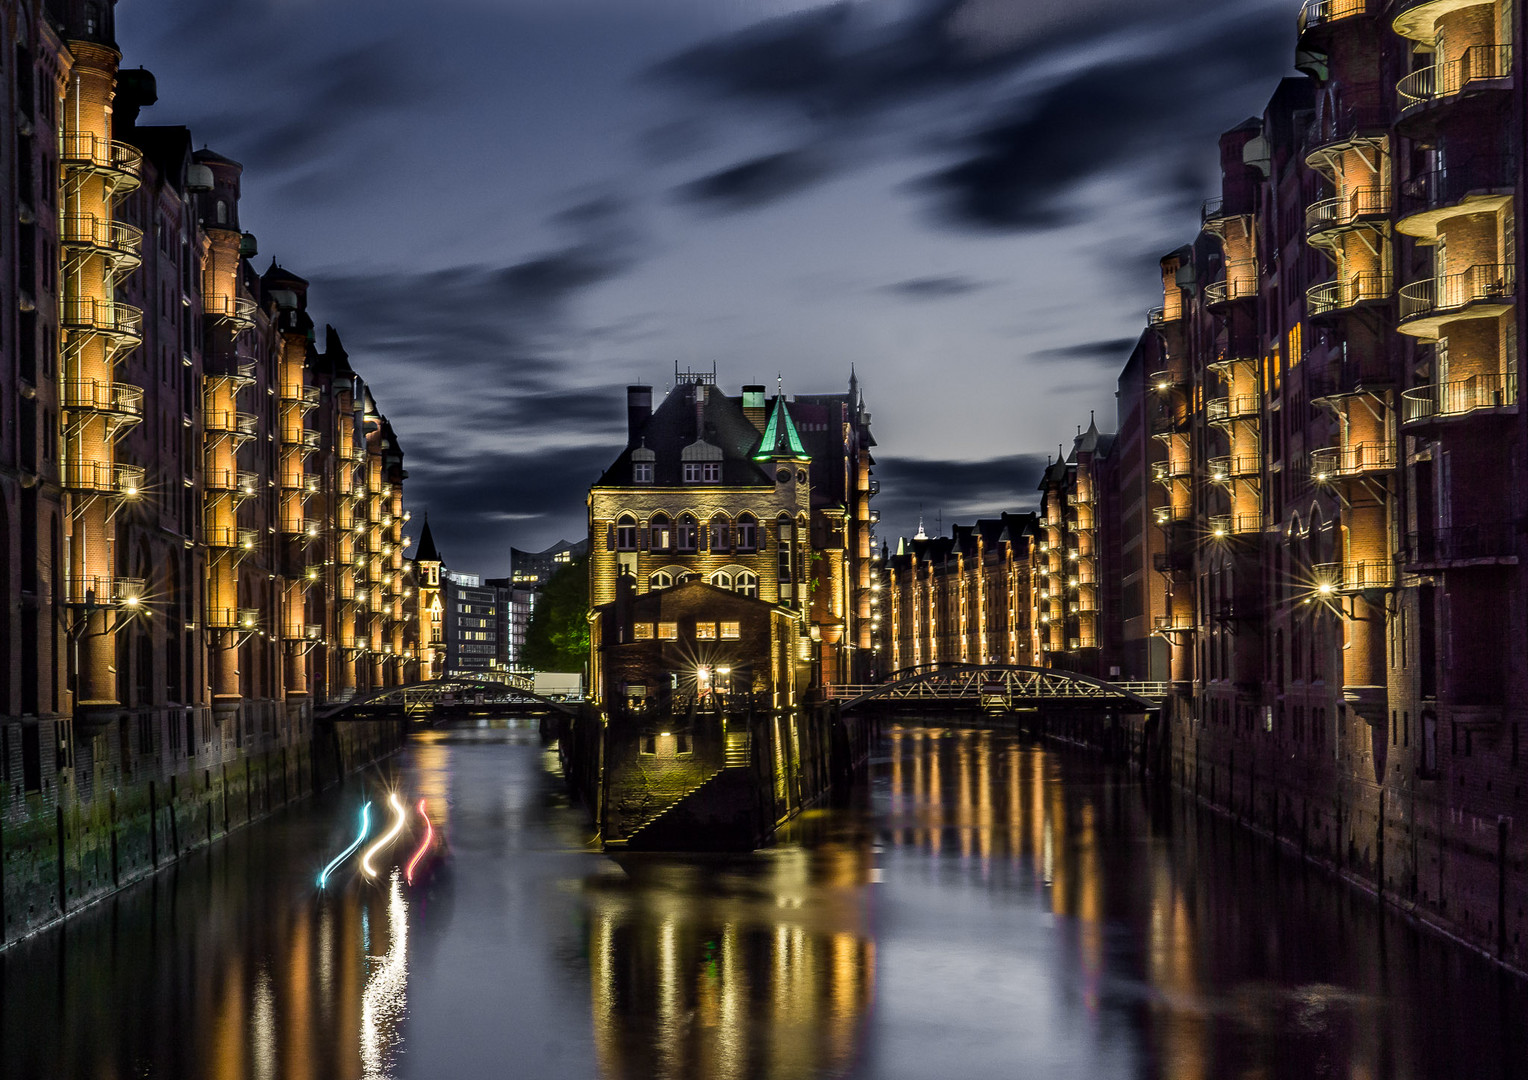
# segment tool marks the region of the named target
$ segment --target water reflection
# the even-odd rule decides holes
[[[588,881],[590,974],[594,1031],[601,1075],[607,1078],[795,1078],[841,1074],[854,1062],[861,1038],[875,978],[875,949],[868,918],[869,853],[836,843],[810,849],[795,847],[744,858],[631,856],[621,858],[622,873],[603,873]]]
[[[371,959],[374,966],[362,996],[360,1052],[366,1080],[381,1080],[389,1075],[388,1069],[396,1055],[401,1039],[401,1025],[407,1010],[407,930],[408,908],[403,895],[403,879],[400,871],[395,867],[391,874],[387,908],[389,944],[385,956]]]

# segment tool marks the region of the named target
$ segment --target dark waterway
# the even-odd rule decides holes
[[[1299,864],[1175,799],[1151,800],[1133,778],[1082,754],[1026,745],[1003,733],[949,726],[892,728],[854,804],[805,814],[775,848],[744,857],[600,856],[530,722],[425,734],[391,764],[241,833],[45,934],[0,953],[0,1077],[177,1078],[483,1077],[662,1078],[1260,1078],[1528,1077],[1528,992],[1478,958],[1420,933]],[[356,838],[362,801],[372,800],[372,841],[389,826],[388,791],[410,806],[403,832],[364,875],[357,852],[318,890],[317,873]],[[436,840],[427,846],[421,798]]]

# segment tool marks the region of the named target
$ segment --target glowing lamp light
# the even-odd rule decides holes
[[[1317,482],[1325,482],[1327,479],[1327,473],[1321,472],[1316,475]]]
[[[1317,589],[1318,593],[1324,596],[1329,595],[1334,591],[1333,583],[1329,581],[1323,581],[1318,584]]]
[[[723,666],[716,668],[716,674],[720,676],[727,676],[731,674],[732,668]]]
[[[132,609],[138,607],[140,603],[140,597],[133,595],[129,595],[124,598],[124,605]]]
[[[1224,538],[1226,534],[1224,527],[1216,527],[1213,533],[1214,537],[1218,539],[1220,538]]]
[[[1167,391],[1170,387],[1170,383],[1164,380],[1158,382],[1156,386],[1158,391]]]
[[[369,813],[371,804],[369,801],[362,807],[360,829],[356,840],[332,860],[318,876],[317,884],[320,889],[325,888],[328,878],[335,868],[357,850],[369,832]]]

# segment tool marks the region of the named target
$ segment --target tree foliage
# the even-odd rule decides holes
[[[539,594],[527,632],[522,662],[538,671],[583,672],[589,653],[589,624],[587,618],[589,607],[588,556],[571,561],[556,572]]]

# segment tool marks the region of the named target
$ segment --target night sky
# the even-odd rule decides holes
[[[156,73],[160,99],[141,122],[189,125],[195,140],[245,164],[241,225],[259,237],[261,272],[272,258],[312,281],[311,314],[335,326],[406,450],[408,506],[428,514],[449,566],[492,575],[507,573],[509,545],[533,549],[583,534],[585,490],[624,444],[626,383],[668,388],[675,369],[715,370],[724,389],[780,379],[787,394],[842,391],[854,364],[875,422],[883,540],[913,532],[921,506],[929,527],[1031,505],[1044,460],[1097,410],[1101,429],[1113,429],[1115,377],[1158,294],[1156,259],[1194,236],[1200,202],[1217,187],[1216,135],[1260,110],[1293,60],[1294,0],[435,0],[119,0],[118,37],[126,65]]]

